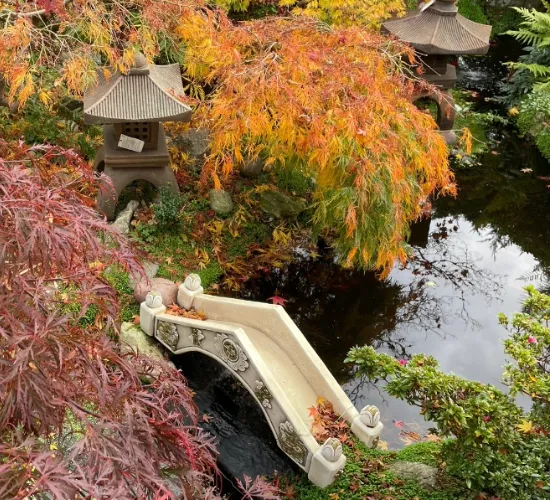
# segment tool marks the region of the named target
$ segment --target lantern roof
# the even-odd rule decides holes
[[[98,84],[89,89],[84,97],[84,118],[87,123],[105,124],[131,122],[190,121],[191,108],[180,100],[184,93],[179,65],[149,65],[143,54],[137,53],[134,64],[129,70],[127,74],[117,73],[107,78],[102,71],[98,73]]]
[[[410,44],[420,52],[430,55],[444,54],[449,55],[486,54],[488,50],[491,26],[474,22],[459,14],[454,0],[432,0],[426,2],[417,10],[412,12],[403,18],[386,21],[382,26],[382,31],[393,35]]]

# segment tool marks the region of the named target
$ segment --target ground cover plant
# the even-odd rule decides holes
[[[446,477],[445,466],[441,457],[441,440],[435,436],[427,435],[428,440],[411,444],[399,451],[388,451],[385,443],[381,442],[377,450],[368,448],[352,434],[347,424],[334,413],[331,403],[320,397],[315,407],[309,409],[314,421],[312,429],[317,440],[321,442],[330,437],[338,438],[343,444],[347,461],[344,469],[332,485],[323,490],[315,487],[304,478],[279,478],[278,482],[283,499],[318,500],[324,499],[337,500],[448,500],[468,497],[468,491],[459,481]],[[403,480],[392,469],[392,465],[399,461],[416,462],[439,468],[437,482],[430,488],[423,487],[414,479]],[[403,430],[403,436],[410,436],[412,432]],[[414,440],[422,440],[419,434]]]
[[[511,318],[502,315],[499,320],[511,333],[504,343],[505,351],[512,361],[505,367],[503,379],[510,391],[505,392],[493,386],[467,380],[455,375],[441,372],[435,358],[421,354],[414,355],[410,360],[397,360],[385,354],[377,353],[370,347],[357,347],[350,351],[348,361],[356,364],[358,372],[372,379],[382,379],[387,381],[386,389],[388,393],[419,407],[425,419],[434,422],[440,436],[455,438],[444,442],[441,451],[448,473],[462,479],[473,492],[483,491],[496,495],[500,498],[531,499],[550,498],[550,452],[549,429],[550,373],[548,364],[550,345],[550,330],[549,325],[550,297],[527,286],[528,295],[522,311]],[[531,399],[531,409],[522,408],[514,398],[519,394]]]

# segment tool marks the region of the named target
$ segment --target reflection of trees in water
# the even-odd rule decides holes
[[[427,304],[425,299],[419,308],[415,306],[415,300],[408,301],[409,305],[413,306],[413,310],[410,316],[412,321],[416,318],[422,318],[427,314],[437,322],[436,328],[440,328],[442,323],[448,323],[447,319],[455,320],[459,318],[468,326],[472,328],[479,328],[479,322],[469,314],[468,305],[468,297],[483,298],[488,303],[499,296],[503,287],[503,277],[495,274],[481,264],[481,257],[468,249],[468,244],[452,235],[460,230],[458,218],[435,220],[435,229],[430,235],[430,239],[426,248],[415,247],[415,255],[407,265],[418,279],[413,285],[426,286],[426,280],[437,280],[439,284],[451,287],[452,294],[438,296],[433,305]],[[419,324],[424,330],[432,330],[434,325],[426,324]]]
[[[293,264],[261,280],[256,280],[240,295],[244,298],[264,301],[276,291],[287,300],[287,311],[337,378],[344,382],[352,376],[352,368],[342,363],[351,346],[368,344],[391,352],[400,358],[408,358],[411,347],[407,335],[411,330],[446,336],[443,325],[459,320],[474,328],[478,325],[468,313],[468,297],[475,296],[489,300],[498,294],[502,286],[499,277],[478,265],[479,257],[471,253],[468,248],[454,237],[456,221],[435,221],[435,228],[424,243],[415,241],[416,255],[403,270],[396,269],[388,280],[380,281],[371,273],[362,273],[343,269],[334,263],[330,250],[322,249],[320,259],[301,258]],[[433,287],[432,280],[436,280],[439,286]]]
[[[524,251],[530,253],[541,263],[532,273],[543,273],[536,278],[550,275],[550,203],[548,185],[549,167],[548,163],[533,146],[520,139],[512,132],[506,130],[505,140],[497,144],[490,144],[490,149],[497,154],[487,153],[481,160],[482,164],[468,170],[458,169],[456,174],[460,192],[458,198],[440,198],[436,204],[436,214],[440,217],[452,217],[456,214],[460,214],[471,223],[474,228],[485,235],[485,241],[495,254],[513,244],[518,246]],[[520,170],[528,167],[534,171],[526,174]]]

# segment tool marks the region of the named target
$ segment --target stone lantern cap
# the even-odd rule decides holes
[[[127,74],[117,72],[107,79],[103,72],[99,72],[97,85],[89,89],[84,98],[84,116],[86,123],[105,124],[136,122],[190,121],[192,109],[178,98],[184,95],[179,64],[165,65],[149,65],[144,55],[138,52],[135,57],[134,64],[129,70]]]
[[[424,8],[414,11],[403,18],[386,21],[382,26],[382,32],[388,33],[410,44],[418,51],[428,55],[453,55],[486,54],[489,48],[489,40],[492,26],[478,23],[469,20],[459,14],[454,0],[437,0],[424,3]]]

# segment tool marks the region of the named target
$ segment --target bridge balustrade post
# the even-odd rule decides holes
[[[378,408],[372,404],[363,408],[358,416],[353,420],[351,429],[354,434],[370,448],[374,448],[377,446],[383,426],[380,422],[380,412]]]
[[[189,274],[186,278],[183,284],[179,288],[177,298],[178,305],[183,308],[187,310],[191,309],[193,305],[194,298],[198,295],[202,294],[205,291],[201,285],[201,280],[199,275],[195,274]]]
[[[157,291],[152,291],[147,294],[145,302],[141,303],[140,308],[140,327],[148,336],[154,336],[155,330],[155,319],[156,315],[164,313],[166,308],[162,303],[162,295]]]
[[[338,472],[344,468],[347,459],[343,453],[341,442],[335,438],[329,438],[312,456],[308,477],[310,481],[320,488],[324,488],[333,483]]]

